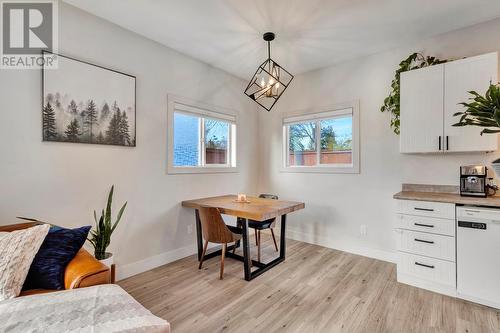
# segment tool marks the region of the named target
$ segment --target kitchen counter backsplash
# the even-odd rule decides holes
[[[393,198],[403,200],[415,200],[420,201],[441,202],[468,205],[484,206],[489,207],[500,207],[500,196],[489,196],[485,198],[460,196],[458,186],[442,185],[405,184],[403,184],[401,192],[394,194]]]
[[[402,186],[402,191],[422,192],[445,193],[450,193],[459,194],[460,190],[459,186],[451,185],[440,185],[418,184],[407,184],[403,183]]]

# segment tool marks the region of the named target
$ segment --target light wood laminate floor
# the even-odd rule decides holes
[[[218,280],[220,258],[213,258],[206,261],[202,270],[198,270],[196,257],[192,256],[152,270],[119,282],[121,286],[152,312],[170,322],[174,333],[215,332],[371,332],[420,332],[424,333],[447,332],[500,332],[500,311],[494,309],[397,283],[395,265],[385,262],[301,242],[290,240],[287,244],[287,260],[249,283],[243,279],[243,266],[241,262],[226,257],[224,281]],[[268,260],[276,255],[268,234],[263,233],[263,260]],[[256,255],[256,247],[251,247],[252,255]]]

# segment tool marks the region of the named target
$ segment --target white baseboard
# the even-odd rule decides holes
[[[169,251],[138,261],[129,264],[121,265],[117,265],[116,274],[116,280],[121,280],[178,260],[197,253],[196,244],[187,246]],[[360,247],[349,244],[341,244],[337,243],[333,244],[326,238],[304,233],[287,227],[287,238],[327,247],[338,250],[368,257],[380,260],[396,263],[397,259],[396,254],[391,252],[380,250]],[[209,248],[216,246],[216,244],[210,244]]]
[[[457,297],[457,292],[455,286],[446,285],[430,281],[404,273],[398,272],[397,275],[397,282],[405,284],[423,289],[453,297]]]
[[[169,263],[186,257],[197,253],[196,244],[191,245],[169,251],[138,261],[129,264],[121,265],[117,265],[116,274],[116,280],[121,280]]]
[[[122,265],[117,265],[116,270],[116,280],[118,281],[144,272],[155,268],[175,261],[195,254],[197,253],[197,247],[195,243],[191,245],[187,246],[162,253],[145,259],[128,264]],[[208,249],[214,248],[221,245],[209,243]],[[253,232],[250,232],[250,235],[253,235]]]
[[[408,274],[397,272],[397,280],[398,282],[434,292],[476,303],[480,304],[497,309],[500,309],[500,302],[476,297],[463,294],[459,292],[455,286],[446,285],[430,281]]]
[[[500,302],[476,297],[463,294],[457,292],[457,297],[465,300],[480,304],[491,307],[496,309],[500,309]]]
[[[308,243],[322,246],[367,257],[389,262],[393,263],[397,263],[397,253],[383,250],[364,247],[359,246],[355,244],[344,242],[332,241],[325,237],[302,232],[293,228],[287,227],[286,234],[288,238]]]

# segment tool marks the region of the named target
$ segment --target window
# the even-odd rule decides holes
[[[175,112],[174,115],[174,166],[196,166],[200,165],[200,131],[202,118],[186,114]]]
[[[317,127],[315,122],[304,122],[302,123],[292,124],[288,126],[289,137],[288,141],[289,143],[288,164],[291,166],[311,166],[317,164],[317,158],[316,131]]]
[[[230,124],[221,120],[211,119],[204,119],[205,157],[205,164],[214,164],[227,165],[229,164],[228,141],[230,134]]]
[[[358,125],[358,115],[356,103],[350,103],[349,106],[331,108],[327,111],[314,111],[292,116],[286,116],[283,120],[284,150],[284,171],[309,172],[326,172],[355,173],[359,172]]]
[[[200,104],[169,95],[169,158],[168,169],[169,173],[196,173],[219,172],[236,172],[236,116],[215,111],[215,107]]]

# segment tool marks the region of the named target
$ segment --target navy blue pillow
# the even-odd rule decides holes
[[[45,289],[60,290],[64,289],[64,278],[65,268],[81,248],[87,238],[91,226],[86,226],[74,229],[67,229],[56,226],[52,226],[34,259],[31,265],[26,279],[23,286],[23,290],[36,289]]]

